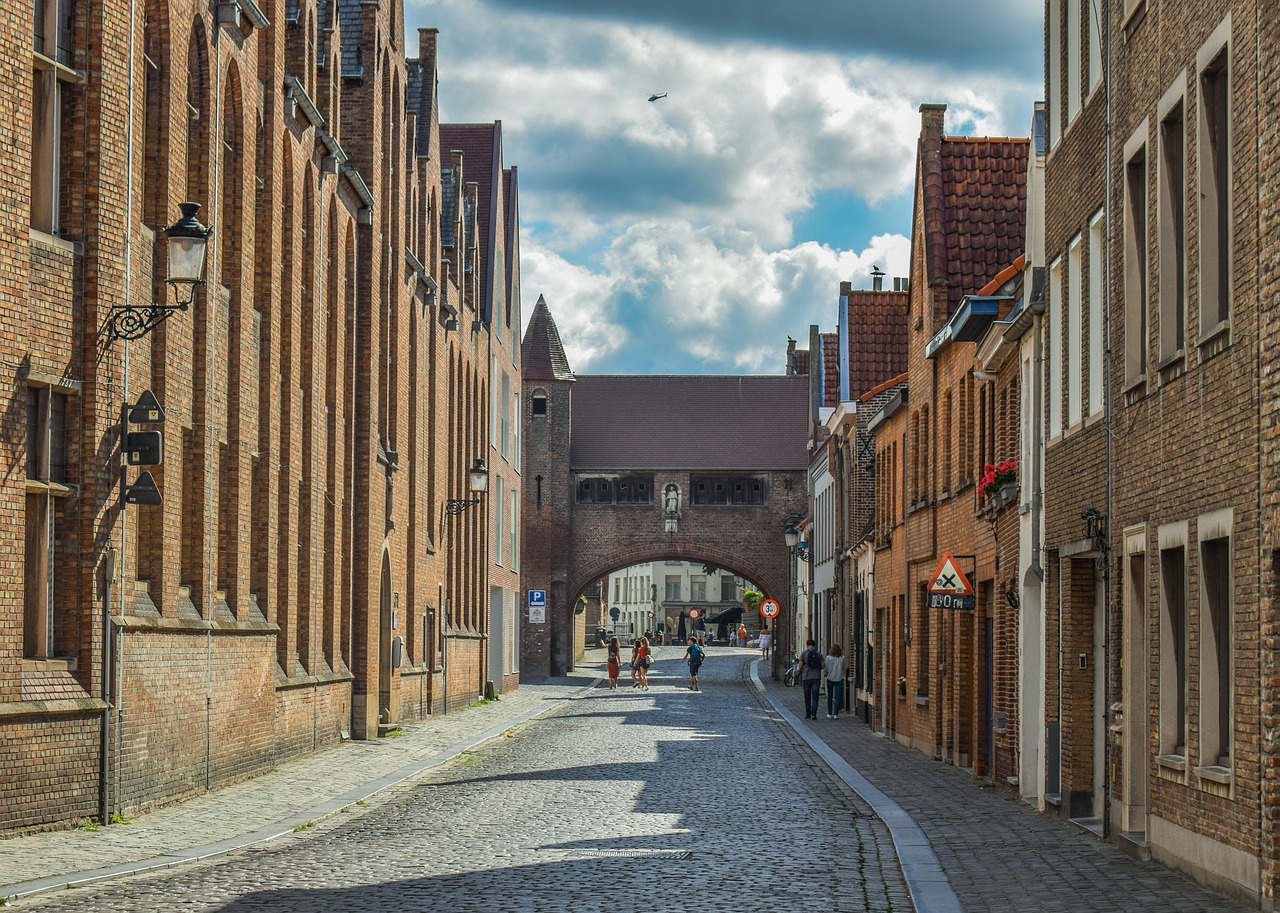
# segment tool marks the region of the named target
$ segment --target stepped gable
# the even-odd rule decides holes
[[[556,325],[543,296],[539,295],[521,344],[522,375],[525,380],[570,381],[576,380],[567,360]]]
[[[803,471],[808,467],[807,442],[809,434],[808,377],[783,375],[745,376],[598,375],[578,377],[572,392],[570,466],[575,470]]]
[[[849,396],[855,399],[889,379],[907,371],[909,293],[904,292],[851,290],[847,292],[846,323],[848,334]]]
[[[1025,246],[1026,200],[1026,179],[1030,146],[1029,139],[946,137],[942,138],[940,182],[927,182],[926,192],[933,188],[937,196],[930,202],[941,208],[940,245],[942,273],[932,273],[931,279],[945,278],[948,283],[948,317],[953,314],[964,296],[982,288],[1022,253]]]

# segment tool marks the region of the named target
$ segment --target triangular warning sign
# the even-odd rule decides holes
[[[929,593],[972,596],[974,591],[969,580],[958,567],[953,556],[947,553],[935,572],[928,587]]]

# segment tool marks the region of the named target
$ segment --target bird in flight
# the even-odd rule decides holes
[[[656,93],[651,95],[648,100],[650,102],[655,102],[660,99],[668,97],[666,92],[659,94]]]

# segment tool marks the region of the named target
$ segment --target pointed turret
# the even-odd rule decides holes
[[[558,330],[543,296],[540,295],[532,314],[522,342],[521,355],[523,366],[523,377],[527,380],[552,380],[571,381],[575,380],[562,345]]]

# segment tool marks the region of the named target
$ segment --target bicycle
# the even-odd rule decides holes
[[[786,687],[793,687],[799,676],[799,658],[795,657],[784,672],[783,680]]]

